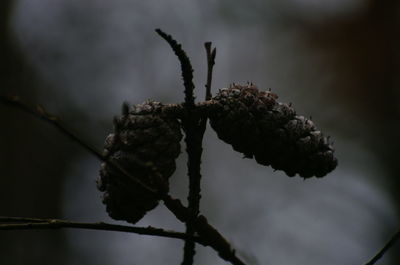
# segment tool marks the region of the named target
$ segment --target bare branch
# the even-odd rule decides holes
[[[197,216],[197,218],[193,218],[192,213],[187,208],[183,206],[180,200],[169,197],[168,199],[164,200],[165,206],[172,211],[179,220],[186,223],[190,220],[194,220],[193,223],[194,226],[199,235],[204,239],[207,244],[217,251],[218,255],[223,259],[229,262],[234,265],[245,265],[245,263],[237,256],[235,251],[227,240],[220,234],[218,230],[213,227],[209,224],[207,219],[202,215]]]
[[[47,222],[52,219],[29,218],[31,217],[16,217],[4,216],[0,216],[0,224],[3,223],[40,223]]]
[[[185,52],[182,48],[180,44],[175,40],[174,40],[172,36],[167,34],[160,29],[154,30],[169,44],[180,61],[183,80],[185,89],[184,94],[185,92],[185,104],[190,107],[193,107],[195,102],[194,93],[194,89],[195,87],[193,81],[193,69],[190,60]]]
[[[201,244],[206,245],[200,237],[187,235],[183,233],[165,230],[160,228],[150,227],[140,227],[117,225],[102,222],[96,223],[86,223],[67,221],[68,220],[52,219],[24,218],[20,217],[0,217],[0,230],[26,230],[49,229],[74,228],[94,230],[113,231],[135,233],[135,234],[164,237],[185,240],[189,239]],[[1,223],[6,222],[6,225]]]
[[[186,135],[185,141],[186,141],[188,157],[189,192],[188,199],[188,207],[190,211],[192,211],[195,217],[199,214],[199,210],[201,195],[201,188],[200,184],[201,180],[201,174],[200,170],[202,150],[202,141],[206,127],[207,116],[203,117],[194,112],[190,112],[182,122]],[[208,69],[207,73],[206,90],[206,100],[210,100],[212,95],[211,94],[212,72],[215,61],[216,50],[214,48],[211,52],[211,42],[206,42],[205,45]],[[182,265],[192,265],[195,252],[195,242],[192,240],[185,240],[184,253]],[[186,233],[193,236],[195,232],[195,228],[193,224],[194,220],[186,223]]]
[[[364,265],[374,265],[378,260],[382,258],[389,249],[399,240],[400,236],[400,230],[398,230],[389,240],[381,250],[368,262]]]
[[[207,81],[205,86],[206,88],[206,94],[205,98],[206,100],[210,100],[212,96],[211,92],[211,88],[212,78],[213,68],[215,64],[216,50],[216,48],[212,49],[211,48],[212,43],[210,42],[206,42],[204,45],[206,50],[207,58]]]
[[[142,187],[149,192],[157,196],[161,196],[158,192],[141,181],[133,176],[118,164],[114,161],[110,161],[107,157],[103,156],[102,153],[79,137],[64,125],[58,117],[47,112],[43,106],[39,105],[35,107],[31,107],[23,102],[16,96],[10,96],[8,97],[0,95],[0,103],[2,103],[21,110],[52,125],[68,137],[73,141],[77,143],[96,157],[100,160],[106,162],[119,171],[126,177],[133,181]]]
[[[185,139],[188,158],[187,166],[188,170],[189,183],[188,208],[192,215],[189,218],[186,223],[186,233],[189,235],[193,235],[196,231],[194,223],[199,213],[201,194],[200,196],[201,188],[200,181],[201,183],[201,157],[203,149],[202,148],[202,142],[205,126],[202,127],[201,119],[193,115],[189,115],[187,119],[182,120],[182,124],[186,135]],[[195,242],[192,240],[185,240],[184,253],[182,265],[192,265],[195,252]]]

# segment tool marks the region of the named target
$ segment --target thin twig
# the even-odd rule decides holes
[[[199,125],[199,118],[189,116],[188,119],[184,119],[182,122],[186,137],[185,138],[187,154],[188,154],[188,162],[187,162],[189,181],[188,208],[192,215],[186,224],[186,234],[193,235],[195,231],[194,222],[199,213],[199,209],[201,196],[200,194],[201,190],[200,184],[201,178],[201,157],[203,149],[202,148],[202,139],[204,134]],[[195,242],[191,240],[186,240],[184,247],[184,255],[182,265],[192,265],[195,252]]]
[[[216,48],[215,48],[211,50],[211,47],[212,43],[210,42],[206,42],[204,45],[206,50],[207,58],[207,81],[205,86],[206,88],[206,94],[205,99],[206,101],[211,99],[212,98],[211,89],[212,78],[213,68],[215,64],[216,50]]]
[[[120,172],[124,176],[137,184],[150,193],[160,198],[171,212],[182,222],[186,223],[190,220],[195,220],[194,226],[200,237],[211,247],[218,252],[219,256],[225,260],[235,265],[242,265],[246,264],[237,257],[235,251],[224,237],[214,228],[209,224],[204,216],[194,217],[191,211],[184,207],[180,201],[164,193],[160,193],[152,189],[137,179],[116,163],[110,161],[99,152],[86,143],[70,131],[64,126],[60,122],[55,116],[45,111],[43,107],[40,106],[35,109],[21,102],[17,96],[8,97],[0,95],[0,103],[16,108],[32,115],[49,123],[66,135],[72,140],[79,144],[100,160],[106,162]]]
[[[240,258],[236,256],[236,251],[232,247],[228,241],[220,234],[218,230],[211,226],[203,215],[199,215],[196,219],[195,217],[193,223],[195,228],[197,232],[213,249],[217,251],[218,255],[223,259],[229,262],[234,265],[246,265]],[[171,210],[180,221],[186,223],[193,218],[191,211],[188,211],[188,209],[182,205],[181,201],[170,197],[168,200],[164,200],[164,203],[167,208]]]
[[[368,262],[364,265],[374,265],[378,260],[382,258],[385,254],[397,241],[400,237],[400,230],[398,230],[389,240],[379,252]]]
[[[193,107],[195,103],[194,91],[193,74],[193,69],[190,61],[184,50],[182,49],[181,44],[174,40],[172,36],[167,34],[160,29],[154,30],[169,44],[178,58],[180,62],[181,66],[181,70],[184,83],[185,91],[184,90],[185,96],[185,104],[190,107]]]
[[[183,124],[186,134],[185,140],[187,145],[188,161],[189,188],[188,203],[188,207],[193,213],[195,218],[199,213],[201,195],[201,174],[200,170],[202,150],[202,141],[206,127],[207,117],[208,116],[202,117],[193,112],[187,116],[187,119],[183,119]],[[215,63],[216,50],[214,48],[211,52],[211,42],[206,42],[205,46],[207,58],[207,69],[206,94],[205,98],[207,100],[211,99],[211,87],[213,66]],[[191,240],[186,240],[184,247],[184,255],[182,265],[192,265],[195,252],[195,242]],[[186,234],[191,235],[195,234],[194,220],[186,223]]]
[[[123,168],[117,163],[108,159],[108,158],[102,155],[102,153],[79,137],[64,125],[58,117],[52,114],[48,113],[44,107],[38,104],[36,107],[31,107],[23,102],[16,96],[0,96],[0,103],[19,109],[54,126],[57,129],[67,136],[73,141],[77,143],[89,152],[100,160],[108,163],[112,167],[122,173],[123,176],[127,177],[146,190],[151,193],[155,195],[161,196],[159,192],[150,187],[132,175]]]
[[[68,220],[52,219],[24,218],[19,217],[0,217],[0,230],[20,230],[43,229],[50,229],[73,228],[85,229],[94,230],[113,231],[134,233],[142,235],[146,235],[163,237],[179,239],[186,240],[188,239],[193,240],[203,245],[206,245],[200,237],[196,236],[191,236],[184,233],[166,230],[149,226],[147,227],[139,227],[118,225],[110,224],[102,222],[96,223],[87,223],[67,221]],[[7,224],[3,224],[4,221]]]
[[[4,216],[0,216],[0,224],[3,223],[29,223],[27,222],[34,223],[40,223],[47,222],[52,219],[29,218],[31,217],[16,217]]]

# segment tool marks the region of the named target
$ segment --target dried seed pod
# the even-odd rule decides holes
[[[182,137],[179,121],[160,113],[162,103],[149,101],[144,103],[130,107],[124,103],[122,116],[114,119],[114,132],[107,137],[105,141],[104,155],[111,161],[115,162],[143,183],[156,190],[168,191],[168,180],[175,170],[175,159],[180,153],[180,141]],[[135,182],[130,180],[106,162],[101,164],[100,177],[97,182],[99,190],[104,192],[102,202],[106,205],[108,214],[114,219],[127,221],[131,223],[136,223],[150,210],[156,207],[159,201],[154,195],[150,193]]]
[[[251,84],[244,86],[233,84],[229,88],[221,89],[213,99],[216,104],[216,108],[210,116],[210,123],[220,139],[232,145],[233,149],[244,154],[248,158],[255,158],[257,162],[263,165],[270,165],[275,169],[284,171],[289,176],[293,176],[297,173],[305,179],[313,176],[322,177],[334,169],[337,165],[337,159],[333,156],[334,150],[327,137],[323,136],[316,128],[312,121],[296,114],[295,110],[290,105],[277,102],[277,95],[269,91],[261,91],[255,86]]]

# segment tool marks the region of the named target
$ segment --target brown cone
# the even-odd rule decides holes
[[[150,101],[130,107],[124,105],[122,116],[114,120],[114,132],[106,138],[104,153],[111,161],[115,162],[143,183],[156,190],[168,191],[168,180],[175,170],[175,159],[180,153],[180,141],[182,137],[178,121],[161,114],[158,110],[162,107],[161,103]],[[114,219],[127,221],[134,224],[142,218],[146,213],[158,205],[159,200],[135,182],[128,179],[107,163],[102,163],[98,183],[98,189],[103,192],[103,202],[106,206],[108,214]]]
[[[337,165],[337,159],[333,156],[334,150],[327,138],[315,127],[312,121],[296,114],[295,110],[290,105],[276,102],[277,96],[269,91],[261,91],[255,86],[251,84],[246,86],[236,85],[221,90],[213,99],[217,104],[216,110],[210,116],[210,123],[220,139],[232,145],[233,149],[244,154],[248,158],[255,158],[257,162],[263,165],[269,165],[276,170],[282,170],[289,176],[299,175],[305,179],[313,176],[322,177],[333,170]]]

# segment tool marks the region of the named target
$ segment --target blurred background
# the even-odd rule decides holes
[[[0,5],[0,94],[17,94],[24,100],[33,104],[39,103],[63,119],[65,124],[99,149],[112,128],[112,117],[119,114],[122,102],[140,103],[149,98],[167,103],[183,102],[179,63],[167,44],[153,30],[160,27],[182,43],[193,63],[198,100],[203,99],[206,73],[206,59],[203,43],[210,40],[218,48],[214,74],[213,91],[235,83],[253,82],[263,89],[272,88],[282,102],[292,102],[298,113],[313,118],[319,128],[334,139],[339,165],[335,171],[322,179],[289,178],[240,155],[218,139],[211,129],[207,130],[204,141],[202,196],[201,211],[232,243],[248,264],[323,265],[362,265],[368,261],[399,226],[400,200],[399,186],[400,110],[399,1],[391,0],[226,0],[180,1],[90,0],[1,0]],[[125,223],[112,221],[106,213],[95,184],[100,162],[50,126],[14,109],[0,105],[0,215]],[[181,264],[183,241],[121,233],[77,230],[52,231],[0,231],[0,264],[14,265],[31,264],[114,264]],[[183,231],[183,227],[162,204],[138,223]],[[185,172],[186,156],[181,154],[176,172],[171,179],[171,194],[186,201],[187,183]],[[198,246],[194,264],[226,264],[212,249]],[[400,249],[398,245],[380,261],[381,265],[400,264]]]

